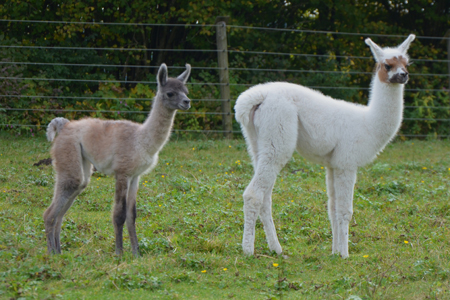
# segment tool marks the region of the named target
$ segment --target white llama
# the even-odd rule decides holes
[[[161,64],[157,76],[158,88],[149,116],[144,123],[140,124],[125,120],[119,121],[111,121],[87,118],[76,121],[72,121],[62,118],[56,118],[48,125],[47,136],[50,141],[59,133],[53,143],[51,152],[56,173],[56,180],[53,201],[44,214],[45,228],[49,253],[61,253],[60,234],[63,217],[72,204],[77,195],[88,185],[91,174],[92,164],[99,171],[109,175],[114,174],[116,179],[115,196],[115,202],[113,212],[113,221],[115,233],[115,248],[116,254],[121,254],[123,250],[123,226],[126,221],[132,252],[135,256],[139,255],[138,241],[135,228],[136,210],[136,198],[139,182],[139,176],[154,168],[158,159],[158,154],[169,138],[177,109],[186,110],[190,108],[190,99],[186,96],[188,91],[185,85],[190,74],[191,66],[186,63],[186,70],[176,78],[169,78],[166,64]]]
[[[258,215],[263,223],[269,248],[279,254],[283,251],[277,237],[271,211],[271,194],[277,175],[291,157],[295,149],[303,156],[312,161],[326,166],[326,179],[328,194],[328,211],[333,235],[332,254],[338,253],[344,258],[348,257],[348,228],[353,212],[353,190],[356,179],[357,168],[371,162],[390,140],[394,137],[400,126],[402,118],[404,85],[408,79],[407,65],[408,61],[407,49],[416,36],[411,34],[402,44],[395,48],[381,48],[369,38],[365,40],[376,60],[376,70],[372,80],[368,106],[358,105],[329,97],[311,89],[298,85],[282,82],[274,82],[254,86],[240,95],[235,105],[236,119],[241,125],[254,166],[254,176],[243,194],[244,202],[244,218],[243,249],[244,253],[250,255],[254,253],[255,225]]]

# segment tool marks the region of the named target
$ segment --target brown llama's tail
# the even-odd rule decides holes
[[[53,141],[57,133],[58,133],[61,131],[65,124],[69,122],[69,120],[65,118],[61,117],[56,117],[58,118],[54,118],[49,124],[47,128],[47,133],[46,133],[48,141]]]

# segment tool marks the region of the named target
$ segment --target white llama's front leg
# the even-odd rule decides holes
[[[271,197],[273,186],[264,196],[264,200],[260,212],[260,218],[263,223],[269,248],[271,251],[275,251],[277,254],[281,254],[282,250],[281,246],[278,240],[272,216],[272,210],[271,212],[272,205],[272,201]]]
[[[332,233],[332,254],[338,253],[337,225],[336,216],[336,199],[334,183],[334,170],[331,168],[326,168],[326,182],[328,197],[328,213],[331,225]]]
[[[335,200],[335,204],[337,228],[336,227],[337,241],[336,250],[344,258],[348,258],[348,232],[349,224],[351,220],[353,212],[353,191],[356,180],[356,170],[348,170],[334,169],[333,173],[334,175]]]

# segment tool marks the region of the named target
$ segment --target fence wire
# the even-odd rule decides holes
[[[156,52],[217,53],[218,49],[178,49],[107,47],[73,47],[34,45],[0,45],[0,49],[39,49],[49,51],[69,50],[86,51]],[[136,23],[86,22],[64,21],[28,20],[10,20],[0,19],[0,22],[58,25],[73,24],[87,26],[143,26],[194,27],[205,27],[214,28],[220,25],[212,24],[170,24]],[[83,63],[24,61],[0,61],[0,65],[8,65],[70,67],[118,68],[122,69],[129,68],[156,69],[160,66]],[[373,74],[372,72],[360,71],[298,70],[262,68],[243,68],[197,67],[193,66],[192,70],[218,71],[226,69],[231,72],[266,72],[289,73],[311,73],[334,74],[365,75]],[[320,34],[351,36],[405,38],[405,35],[393,35],[365,33],[339,32],[260,27],[227,25],[228,30],[249,30]],[[87,83],[112,83],[157,85],[156,81],[112,80],[82,79],[70,78],[42,78],[38,77],[28,78],[4,76],[0,80],[74,82]],[[152,101],[152,98],[140,98],[120,97],[116,98],[75,96],[6,95],[0,95],[0,98],[24,98],[33,101],[33,99],[48,99],[53,100],[58,99],[89,100]],[[82,113],[144,114],[148,114],[148,111],[120,110],[60,109],[10,108],[0,108],[0,111],[50,111],[63,114],[71,112]],[[323,54],[273,52],[228,49],[228,54],[256,55],[281,56],[328,59],[331,55]],[[189,82],[188,85],[205,86],[222,86],[226,85],[238,87],[250,87],[257,83],[232,83],[226,84],[214,82]],[[335,90],[354,90],[369,91],[369,87],[344,86],[340,87],[332,86],[308,86],[311,88],[320,90],[324,89]],[[439,64],[450,63],[450,59],[413,59],[415,63]],[[438,118],[404,118],[405,121],[450,122],[450,119]],[[450,77],[450,74],[420,73],[413,73],[409,75],[414,79],[415,76],[441,78]],[[404,107],[407,109],[413,109],[450,110],[450,107],[439,106],[435,107],[413,105]],[[428,89],[408,88],[404,92],[419,92],[436,93],[446,91],[442,89]],[[224,133],[230,131],[220,130],[192,130],[174,129],[178,132]],[[177,114],[196,115],[225,115],[225,113],[213,112],[181,112]],[[352,59],[373,60],[372,57],[341,55],[332,55],[341,59]],[[190,99],[194,102],[228,102],[235,99]],[[38,127],[42,125],[24,124],[0,124],[1,127],[7,126],[20,127]],[[432,39],[446,41],[449,37],[416,36],[417,39]],[[404,134],[405,137],[427,137],[427,135],[416,135]],[[184,69],[184,66],[170,66],[174,69]],[[447,135],[436,135],[436,137],[447,137]],[[233,133],[240,133],[240,131],[231,131]]]

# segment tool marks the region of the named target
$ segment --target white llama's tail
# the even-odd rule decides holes
[[[259,105],[264,101],[265,97],[261,92],[255,89],[251,88],[246,91],[239,96],[237,100],[234,108],[236,113],[235,117],[238,123],[247,128],[252,122],[254,112],[258,105]]]
[[[61,131],[65,124],[69,122],[69,120],[65,118],[61,117],[56,117],[58,118],[54,118],[49,124],[47,128],[47,133],[46,133],[48,141],[53,141],[55,137],[55,135]]]

